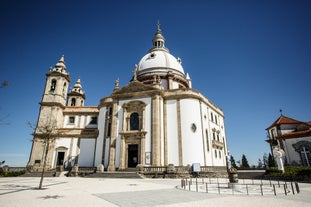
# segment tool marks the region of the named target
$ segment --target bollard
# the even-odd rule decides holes
[[[218,192],[220,195],[220,188],[219,183],[217,183],[218,185]]]
[[[263,197],[263,192],[262,185],[260,185],[261,194]]]
[[[273,186],[274,194],[276,197],[276,191],[274,183]]]
[[[248,189],[248,185],[246,183],[246,187],[247,195],[249,195]]]
[[[295,194],[293,184],[291,181],[291,187],[293,195]]]
[[[296,191],[298,195],[300,192],[299,186],[297,181],[296,183],[295,181]]]
[[[197,177],[196,180],[196,192],[198,192],[198,186]]]
[[[285,195],[287,195],[286,186],[284,183],[283,187],[284,185],[284,189]]]
[[[206,193],[208,193],[208,183],[206,183]]]
[[[278,186],[280,189],[280,183],[278,179]]]
[[[271,187],[272,186],[271,182],[271,178],[269,178],[270,186]]]

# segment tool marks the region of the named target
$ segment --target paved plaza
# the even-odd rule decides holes
[[[118,206],[131,207],[163,206],[170,207],[202,206],[206,207],[213,206],[221,207],[225,206],[235,207],[233,206],[246,207],[275,206],[290,207],[311,206],[311,184],[299,183],[301,192],[295,195],[291,194],[285,195],[281,194],[276,196],[272,195],[220,195],[215,193],[191,192],[177,188],[181,183],[179,179],[119,179],[97,178],[65,177],[45,178],[43,185],[44,189],[38,191],[39,178],[20,177],[14,178],[2,178],[0,180],[0,207],[34,207],[38,206],[43,207],[53,206],[57,207],[68,206],[76,207],[97,206],[114,207]]]

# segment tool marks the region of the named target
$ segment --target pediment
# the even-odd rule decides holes
[[[148,85],[146,85],[138,81],[131,81],[129,84],[113,92],[113,94],[125,94],[138,92],[149,91],[155,90],[159,90],[158,88]]]

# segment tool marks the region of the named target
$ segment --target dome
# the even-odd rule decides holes
[[[175,58],[174,56],[167,52],[163,50],[154,50],[145,55],[140,61],[137,67],[138,76],[144,75],[147,74],[155,74],[153,73],[162,74],[166,74],[170,72],[174,74],[185,76],[184,72],[183,67],[182,67],[180,58]]]
[[[176,75],[183,77],[185,76],[183,68],[181,64],[181,60],[180,58],[176,58],[172,55],[171,55],[169,51],[165,46],[165,39],[162,34],[160,27],[160,25],[158,22],[158,26],[157,31],[156,31],[152,40],[153,44],[153,46],[145,56],[141,59],[136,68],[137,72],[137,77],[159,75],[167,75],[168,73]]]

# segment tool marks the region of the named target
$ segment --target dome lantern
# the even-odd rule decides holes
[[[157,26],[157,30],[152,40],[153,44],[153,46],[150,50],[149,52],[151,52],[157,50],[163,50],[167,52],[169,52],[169,51],[165,46],[165,39],[162,34],[160,27],[160,23],[158,21]]]

